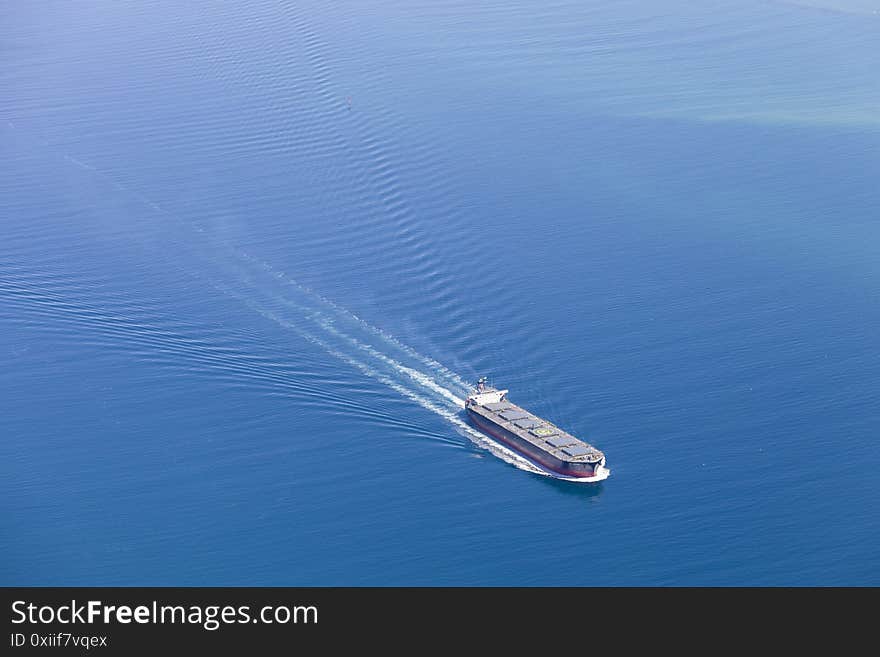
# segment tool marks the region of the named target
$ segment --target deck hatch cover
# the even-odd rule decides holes
[[[591,453],[590,449],[584,445],[575,444],[564,448],[562,451],[566,454],[573,457],[584,456]]]
[[[546,442],[547,442],[554,447],[559,448],[565,447],[574,444],[577,440],[569,436],[557,436],[555,437],[547,438]]]

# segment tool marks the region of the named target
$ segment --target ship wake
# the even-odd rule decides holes
[[[239,247],[198,219],[186,221],[142,193],[91,164],[54,149],[37,137],[32,141],[79,171],[84,187],[112,198],[121,195],[137,204],[159,221],[142,224],[164,226],[163,244],[165,248],[183,250],[178,261],[198,264],[191,273],[217,290],[237,300],[268,320],[300,336],[329,354],[443,419],[453,430],[476,446],[520,469],[550,477],[567,479],[536,464],[496,442],[470,425],[464,411],[464,400],[472,387],[464,378],[439,362],[418,352],[395,337],[299,282],[293,277]],[[245,366],[224,366],[228,372],[280,386],[277,372],[267,372],[263,366],[250,362]],[[180,358],[188,357],[179,350],[180,339],[156,329],[144,340]],[[187,355],[194,359],[204,359],[214,367],[224,367],[216,355],[194,351]],[[74,317],[88,313],[76,311],[76,302],[67,303]],[[573,480],[581,482],[605,478],[608,474],[594,478]],[[123,324],[126,313],[122,313],[116,321]]]
[[[582,482],[603,480],[607,474],[587,479],[566,477],[545,469],[495,441],[469,424],[464,413],[465,398],[471,385],[461,376],[437,361],[422,354],[381,329],[370,324],[355,314],[300,283],[285,273],[243,251],[235,251],[227,261],[235,263],[235,275],[213,283],[218,290],[235,298],[265,318],[315,344],[326,352],[440,417],[460,435],[475,445],[519,469],[554,478]]]

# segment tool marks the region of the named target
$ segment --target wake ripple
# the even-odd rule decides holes
[[[561,476],[546,470],[493,440],[469,424],[464,413],[464,399],[470,387],[461,376],[435,360],[422,354],[381,329],[371,325],[353,313],[286,276],[269,265],[242,251],[234,251],[240,265],[249,269],[232,278],[238,285],[234,287],[222,286],[221,291],[234,297],[265,318],[296,333],[335,357],[443,419],[472,443],[519,469],[550,477],[580,482],[585,480]],[[257,272],[266,277],[262,281],[254,277]],[[605,474],[592,479],[597,481],[605,478]],[[239,286],[247,281],[246,289]],[[284,283],[279,289],[277,281]]]

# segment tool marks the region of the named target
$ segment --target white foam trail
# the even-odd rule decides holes
[[[414,381],[453,403],[457,407],[464,408],[464,400],[458,397],[454,393],[443,387],[428,375],[406,366],[357,339],[344,333],[333,326],[332,321],[322,318],[316,318],[317,323],[327,332],[346,341],[351,345],[365,352],[399,372],[406,374]]]
[[[384,341],[425,365],[430,369],[445,377],[464,390],[470,389],[471,385],[459,375],[437,361],[422,354],[381,329],[370,324],[354,313],[340,306],[333,301],[323,296],[276,269],[267,263],[255,259],[245,252],[239,252],[239,255],[253,264],[260,267],[275,277],[294,287],[342,315],[356,322],[370,332],[378,336]],[[457,404],[464,405],[464,401],[456,397],[455,400]]]
[[[334,327],[332,319],[327,317],[319,310],[301,306],[285,298],[275,297],[275,300],[297,308],[303,317],[310,320],[329,334],[338,338],[406,377],[446,401],[437,403],[350,354],[344,352],[299,326],[284,319],[256,302],[216,282],[214,288],[237,299],[266,318],[294,331],[332,355],[445,419],[473,443],[519,469],[546,476],[579,482],[603,480],[610,472],[605,470],[604,475],[588,479],[576,479],[559,475],[546,470],[479,432],[462,419],[460,411],[464,406],[464,400],[429,374],[403,364],[375,348]],[[470,384],[459,375],[435,360],[423,355],[386,332],[370,324],[358,316],[243,251],[234,251],[234,255],[255,265],[347,320],[356,322],[359,326],[424,366],[462,391],[470,390]],[[63,157],[72,164],[107,179],[116,189],[136,198],[155,211],[174,218],[169,212],[139,192],[128,188],[108,174],[63,152]],[[190,222],[199,233],[205,232],[198,222]],[[8,121],[10,128],[17,129],[12,122]],[[241,272],[247,281],[247,273]]]
[[[420,385],[433,391],[446,399],[459,408],[465,408],[465,400],[458,396],[448,389],[444,387],[428,375],[413,368],[407,366],[384,354],[367,344],[363,343],[355,338],[343,334],[335,329],[331,329],[339,336],[350,340],[353,345],[391,366],[395,370],[404,374]]]
[[[464,407],[464,400],[445,388],[428,374],[402,364],[370,346],[336,328],[332,320],[319,312],[302,307],[287,299],[279,298],[275,300],[297,309],[302,317],[306,318],[329,335],[344,342],[408,378],[402,382],[394,379],[374,366],[332,345],[325,340],[280,316],[251,299],[224,289],[226,293],[231,294],[264,317],[299,334],[328,353],[344,362],[446,420],[460,433],[477,446],[488,451],[498,458],[522,470],[545,476],[578,482],[599,481],[605,476],[587,479],[565,477],[549,471],[534,463],[508,448],[498,443],[474,428],[462,418],[460,410]],[[435,401],[404,383],[407,379],[420,385],[426,391],[430,391],[441,398]]]
[[[473,443],[519,469],[545,476],[575,483],[594,483],[606,479],[611,471],[603,467],[596,476],[587,478],[569,477],[548,470],[495,441],[472,426],[462,419],[460,412],[465,402],[426,373],[404,365],[383,353],[336,328],[332,320],[317,312],[306,315],[325,331],[405,375],[424,388],[433,392],[452,404],[448,409],[428,399],[423,395],[382,373],[361,361],[331,346],[298,327],[248,302],[248,304],[264,316],[304,335],[332,355],[349,364],[427,409],[444,418]],[[289,305],[296,305],[288,300],[278,299]]]
[[[356,368],[368,376],[377,380],[429,410],[441,416],[468,434],[478,438],[483,436],[464,422],[453,411],[441,407],[414,391],[393,380],[369,365],[335,348],[325,341],[248,299],[233,295],[264,317],[273,321],[285,328],[293,330],[313,343],[323,348],[326,352]],[[328,331],[339,337],[350,337],[326,325]],[[349,338],[355,343],[355,338]]]
[[[393,365],[400,371],[408,375],[414,380],[420,384],[433,390],[449,400],[458,407],[465,408],[465,400],[457,396],[447,389],[442,387],[427,375],[412,368],[397,363]]]
[[[404,374],[420,385],[431,390],[452,403],[458,408],[464,408],[465,400],[453,391],[445,387],[430,375],[404,364],[362,341],[339,330],[335,325],[333,319],[320,314],[312,314],[312,318],[326,331],[341,338],[360,350],[385,363],[395,370]],[[319,301],[346,318],[355,321],[357,325],[380,337],[386,342],[396,347],[405,354],[427,365],[437,373],[451,380],[466,390],[470,387],[461,377],[436,361],[422,355],[380,329],[374,327],[356,315],[308,289],[264,263],[256,262],[249,256],[243,254],[246,259],[268,271],[275,277],[283,280],[307,295]],[[307,310],[283,297],[274,297],[281,303],[295,306],[300,311]]]

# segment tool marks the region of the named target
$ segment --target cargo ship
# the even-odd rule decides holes
[[[478,428],[550,474],[569,479],[584,481],[597,481],[607,478],[610,472],[605,466],[606,461],[603,452],[511,402],[507,398],[508,390],[501,390],[489,385],[483,376],[466,400],[465,408],[471,422]]]

